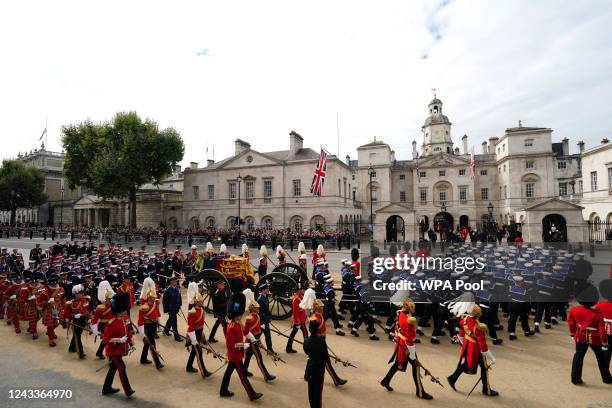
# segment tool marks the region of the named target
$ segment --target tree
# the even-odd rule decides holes
[[[184,145],[180,134],[172,128],[160,130],[156,122],[150,119],[143,120],[134,112],[116,113],[112,121],[98,124],[87,121],[74,125],[64,126],[62,130],[63,135],[62,139],[65,152],[64,173],[71,189],[80,186],[85,188],[105,199],[116,197],[121,198],[128,198],[130,205],[130,226],[136,227],[136,194],[139,187],[146,183],[152,182],[158,184],[162,178],[170,174],[175,164],[183,159]]]
[[[19,208],[29,208],[41,205],[46,202],[47,197],[44,191],[45,185],[45,181],[44,176],[41,171],[18,160],[4,160],[0,169],[0,210],[6,211],[10,211],[10,224],[15,226],[16,216],[16,210]]]

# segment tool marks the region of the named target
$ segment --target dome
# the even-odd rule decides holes
[[[433,114],[427,117],[423,126],[425,127],[426,126],[438,124],[450,124],[450,122],[447,116],[440,113],[438,114]]]
[[[435,98],[434,99],[433,98],[429,104],[430,105],[436,104],[441,105],[442,103],[441,99]]]

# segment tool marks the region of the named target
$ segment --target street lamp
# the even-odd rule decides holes
[[[447,210],[447,209],[445,201],[442,201],[441,204],[441,212],[446,212]]]
[[[241,182],[243,180],[239,172],[237,179],[238,184],[237,189],[238,187],[238,216],[237,220],[238,230],[238,235],[239,235],[241,227],[240,223],[241,217],[240,219],[241,202],[240,204],[241,194]]]
[[[12,209],[11,210],[10,218],[9,222],[11,226],[13,226],[15,221],[16,224],[16,207],[14,210]],[[14,207],[15,203],[15,199],[16,193],[14,189],[12,189],[10,193],[11,197],[11,208],[12,208]],[[15,219],[13,219],[13,214],[15,214]]]
[[[373,242],[373,200],[372,181],[374,173],[374,170],[371,164],[368,168],[369,184],[369,189],[370,211],[370,226],[371,228],[370,241]]]
[[[62,231],[63,227],[63,215],[64,191],[64,187],[62,186],[60,190],[61,200],[60,222],[59,227],[60,231]]]
[[[487,208],[488,210],[489,219],[492,220],[493,211],[494,207],[492,203],[490,201]]]

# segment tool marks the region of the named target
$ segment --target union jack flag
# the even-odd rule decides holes
[[[420,178],[419,161],[419,152],[417,152],[416,155],[416,166],[417,180],[419,184],[420,182]]]
[[[326,167],[327,153],[322,147],[321,149],[317,167],[314,173],[310,191],[314,195],[319,196],[323,195],[323,188],[326,172]]]
[[[474,179],[475,175],[475,163],[474,154],[474,150],[473,148],[470,157],[470,178],[473,179]]]

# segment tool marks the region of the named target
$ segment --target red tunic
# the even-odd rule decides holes
[[[142,326],[146,323],[156,322],[161,316],[158,305],[159,301],[157,300],[152,304],[149,302],[146,303],[139,308],[138,321],[138,326]]]
[[[112,318],[113,320],[113,315],[110,304],[104,303],[97,306],[94,313],[93,317],[90,324],[97,324],[101,323],[103,324],[108,323]]]
[[[130,299],[129,303],[130,309],[135,303],[135,295],[133,285],[127,280],[125,280],[122,284],[122,285],[117,288],[117,292],[125,292],[129,294],[129,299]]]
[[[301,302],[303,297],[294,293],[292,301],[292,325],[305,324],[306,322],[306,312],[299,306]]]
[[[227,358],[229,362],[236,362],[241,361],[244,357],[244,350],[242,346],[235,347],[240,343],[244,343],[244,338],[242,328],[240,323],[233,320],[231,320],[228,324],[225,336],[226,338]]]
[[[361,272],[361,265],[360,261],[352,261],[351,264],[354,265],[355,265],[354,272],[355,276],[360,276]]]
[[[4,278],[0,276],[0,316],[4,316],[4,305],[6,298],[5,294],[10,285],[8,281]]]
[[[604,302],[600,302],[596,304],[595,308],[601,312],[604,322],[605,332],[607,336],[612,336],[612,301],[608,301]]]
[[[128,346],[132,340],[132,332],[129,325],[129,320],[124,320],[117,318],[112,318],[106,325],[103,336],[103,341],[105,345],[105,352],[106,356],[116,355],[121,356],[127,355],[128,351]],[[129,337],[127,343],[121,343],[117,340],[125,336]]]
[[[599,310],[579,305],[571,308],[567,320],[570,332],[571,335],[576,343],[587,343],[592,345],[599,346],[607,344],[607,340],[604,325],[603,315]]]
[[[204,308],[198,306],[194,306],[188,313],[188,326],[187,333],[196,331],[194,330],[202,329],[204,325],[205,319],[205,313]]]
[[[245,336],[249,333],[253,333],[254,336],[260,335],[261,331],[260,318],[258,313],[252,312],[246,319],[244,325],[243,333]],[[247,338],[247,342],[251,342]]]
[[[18,295],[18,299],[20,303],[21,320],[28,321],[35,321],[39,319],[36,300],[36,291],[38,290],[27,285],[20,288]],[[34,299],[30,300],[30,296],[34,296]]]
[[[459,336],[464,338],[464,340],[460,354],[461,358],[465,358],[466,368],[466,372],[469,374],[475,374],[478,366],[478,359],[481,353],[489,350],[486,341],[486,332],[485,325],[481,323],[474,317],[470,315],[465,315],[461,317],[460,324]]]
[[[73,319],[76,314],[85,315],[89,312],[89,300],[90,300],[88,296],[84,296],[79,299],[74,299],[71,301],[66,302],[62,315],[63,319],[69,320]]]
[[[314,250],[313,253],[312,260],[312,264],[316,266],[319,260],[321,259],[325,259],[325,256],[319,256],[316,250]]]
[[[319,323],[318,335],[321,336],[326,336],[326,330],[325,321],[323,315],[320,313],[315,312],[311,313],[311,318],[314,317]]]
[[[7,319],[12,319],[19,318],[19,302],[17,296],[20,290],[22,285],[18,284],[11,284],[8,288],[5,293],[6,300],[8,301],[7,314]],[[16,296],[14,299],[9,299],[14,295]]]
[[[45,326],[56,328],[59,324],[58,320],[65,303],[65,295],[64,290],[61,286],[54,289],[46,288],[38,293],[37,300],[38,307],[42,310],[42,321]],[[48,301],[53,298],[53,303]]]
[[[395,341],[395,346],[397,354],[397,359],[400,366],[405,367],[409,353],[408,346],[413,346],[416,335],[416,319],[409,314],[401,310],[398,314]]]

